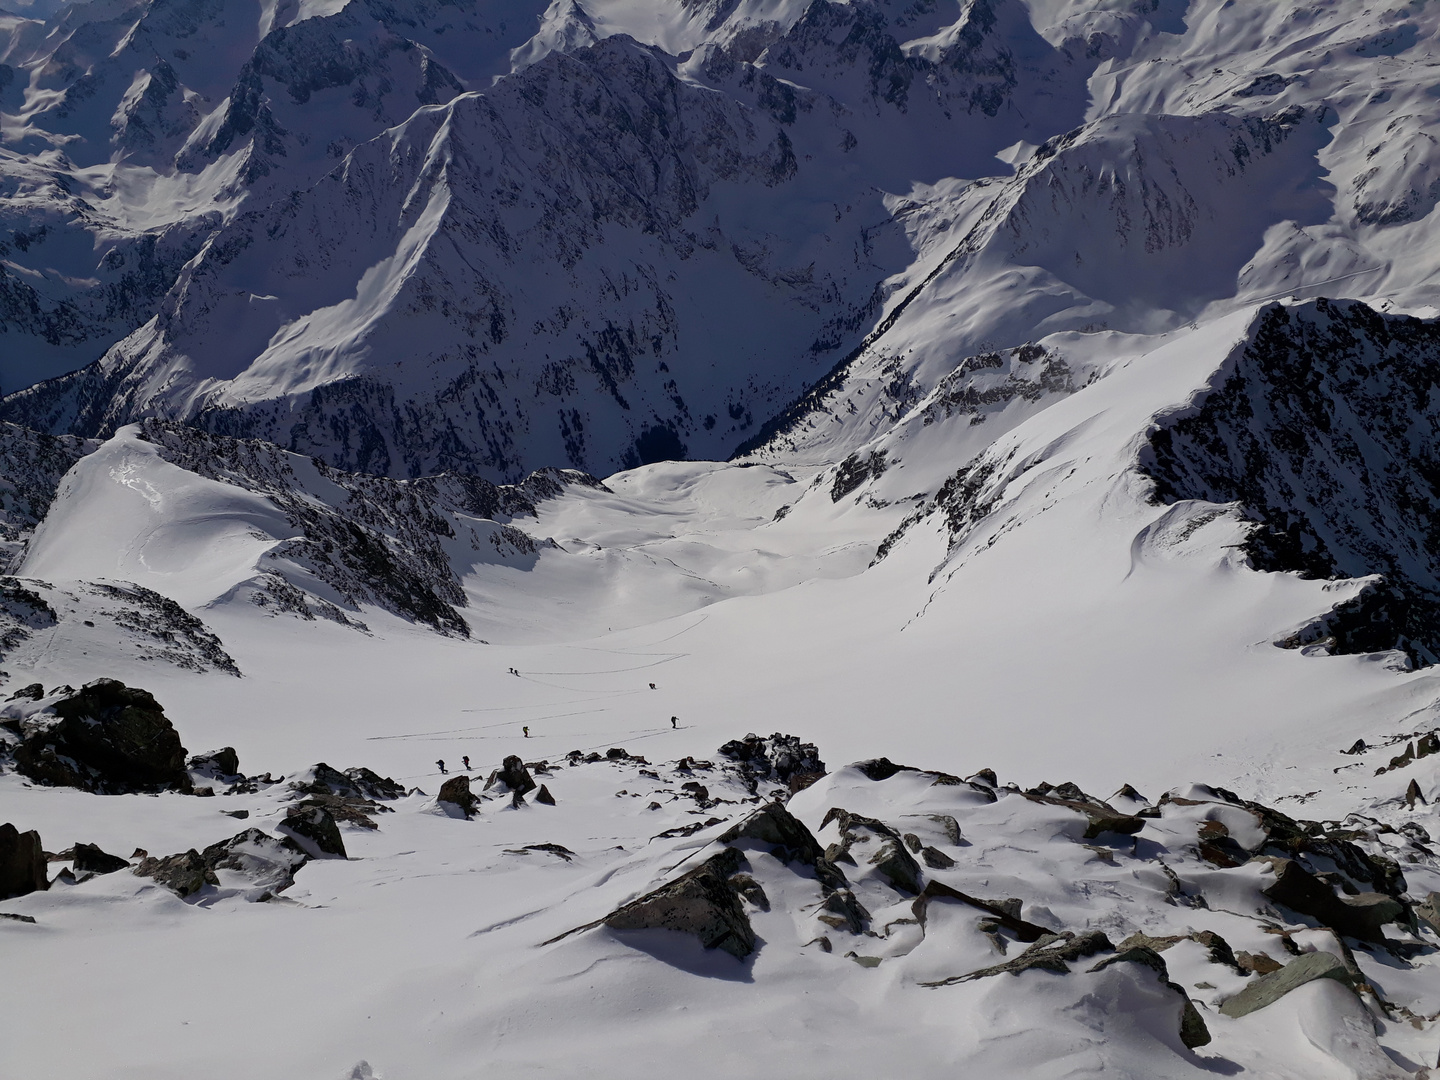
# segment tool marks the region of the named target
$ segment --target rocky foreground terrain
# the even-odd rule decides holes
[[[292,775],[246,774],[232,747],[189,756],[159,703],[148,692],[103,679],[81,689],[24,687],[0,711],[7,783],[72,789],[70,831],[92,814],[90,831],[60,839],[0,824],[0,875],[8,949],[18,958],[94,947],[97,915],[119,928],[172,919],[218,949],[247,906],[264,905],[265,934],[328,937],[333,920],[353,918],[367,893],[395,885],[408,859],[429,866],[420,877],[514,879],[515,900],[540,906],[518,916],[466,906],[477,948],[532,954],[528,964],[585,971],[629,957],[682,995],[673,1007],[731,1011],[696,986],[740,984],[781,1007],[779,1034],[883,988],[903,997],[923,1045],[940,1014],[966,1058],[1006,1073],[1060,1051],[1074,1074],[1100,1068],[1165,1077],[1244,1072],[1292,1076],[1320,1063],[1366,1077],[1425,1075],[1434,1055],[1433,968],[1440,936],[1440,867],[1428,828],[1437,827],[1414,768],[1440,749],[1440,732],[1375,748],[1357,741],[1344,767],[1409,781],[1404,796],[1376,802],[1342,820],[1310,820],[1300,799],[1285,811],[1201,784],[1148,799],[1128,784],[1103,800],[1068,782],[1023,788],[986,768],[966,777],[873,759],[829,770],[813,745],[781,734],[728,741],[709,758],[654,761],[617,747],[528,762],[517,755],[437,780],[427,793],[356,766],[342,771],[322,762]],[[160,800],[191,846],[158,852],[115,842],[126,826],[103,821],[105,799],[146,793]],[[533,1046],[548,1025],[527,1008],[507,1016],[507,1042]],[[390,949],[423,944],[409,910],[380,918]],[[809,1076],[828,1055],[803,1041],[779,1060]],[[603,1032],[559,1055],[562,1060],[630,1043],[623,1032]],[[659,1064],[677,1033],[628,1047],[644,1070]],[[1033,1016],[1046,1021],[1018,1055],[1010,1044]],[[813,1000],[789,1001],[782,990],[799,979]],[[519,1054],[502,1049],[493,1066],[521,1065]],[[238,978],[250,964],[233,957],[220,963]],[[368,1059],[355,1063],[350,1075],[380,1075]],[[601,975],[610,994],[632,975]],[[653,1004],[637,1022],[657,1026]],[[518,971],[507,983],[527,999]],[[99,1065],[122,1066],[118,1051]]]

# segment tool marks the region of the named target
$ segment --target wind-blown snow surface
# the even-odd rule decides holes
[[[1435,937],[1389,927],[1389,946],[1342,940],[1264,899],[1265,863],[1221,870],[1194,855],[1196,822],[1217,814],[1246,846],[1245,815],[1196,780],[1348,829],[1373,853],[1394,859],[1416,901],[1438,884],[1433,856],[1413,828],[1440,828],[1428,803],[1408,810],[1399,797],[1412,777],[1428,796],[1440,781],[1431,757],[1376,776],[1407,739],[1437,726],[1434,669],[1412,670],[1404,651],[1339,656],[1275,645],[1367,586],[1251,569],[1241,547],[1251,506],[1157,499],[1146,448],[1175,416],[1200,416],[1230,377],[1287,361],[1282,350],[1256,348],[1280,309],[1294,328],[1381,323],[1424,337],[1432,324],[1311,303],[1244,311],[1176,335],[1063,334],[971,366],[991,378],[972,395],[939,388],[893,429],[837,467],[665,462],[605,479],[497,491],[486,519],[462,508],[440,480],[376,487],[272,449],[156,424],[126,428],[74,464],[38,529],[20,529],[16,585],[46,590],[58,621],[7,659],[8,687],[117,677],[155,692],[192,751],[234,745],[244,772],[283,778],[229,795],[96,796],[0,776],[0,819],[38,830],[51,852],[81,841],[121,854],[196,851],[252,826],[273,834],[308,767],[364,765],[419,790],[343,833],[350,859],[311,861],[275,902],[256,905],[230,870],[189,900],[124,870],[4,903],[36,923],[0,922],[16,971],[3,992],[5,1069],[81,1076],[180,1075],[202,1056],[213,1075],[337,1076],[665,1075],[682,1059],[691,1073],[1093,1076],[1403,1077],[1434,1057]],[[770,908],[748,907],[760,948],[743,962],[674,932],[589,930],[557,940],[710,856],[718,832],[764,799],[721,766],[676,769],[749,730],[784,730],[816,742],[832,771],[788,805],[828,845],[831,806],[878,819],[955,861],[922,874],[989,902],[1017,897],[1030,924],[1121,938],[1217,931],[1237,950],[1289,960],[1286,949],[1350,952],[1372,993],[1314,984],[1240,1020],[1217,1011],[1246,981],[1187,939],[1163,952],[1168,977],[1196,1002],[1213,1041],[1192,1051],[1179,1042],[1179,996],[1138,965],[1042,971],[926,987],[1006,960],[970,909],[932,901],[925,918],[862,857],[843,869],[868,917],[858,932],[826,925],[814,877],[753,847],[744,857]],[[442,566],[458,581],[468,639],[334,584],[366,579],[341,552],[330,582],[296,559],[265,561],[276,545],[362,523],[403,559],[410,547],[385,514],[404,500],[450,516]],[[58,592],[100,579],[179,596],[244,677],[94,647]],[[545,761],[556,807],[491,798],[470,822],[437,808],[437,761],[472,757],[477,785],[510,752]],[[1200,803],[1170,803],[1135,836],[1083,836],[1084,817],[1019,793],[1045,779],[1104,795],[1129,782],[1152,801],[1168,787]],[[995,768],[1000,797],[906,771],[877,782],[842,764],[876,756],[960,777]],[[506,553],[460,538],[504,527],[530,538]],[[299,598],[287,609],[253,583],[268,572]],[[217,1052],[240,1030],[264,1034],[243,1054]],[[1352,422],[1381,440],[1386,418],[1355,411]],[[566,753],[644,755],[568,766]],[[927,814],[955,818],[959,843]]]

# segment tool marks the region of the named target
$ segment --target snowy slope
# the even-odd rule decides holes
[[[0,1075],[291,1077],[627,1076],[1424,1077],[1435,1066],[1440,995],[1440,753],[1433,206],[1431,7],[1092,0],[850,1],[95,0],[0,18],[0,628],[0,827],[0,874],[0,1032]],[[93,778],[118,760],[105,731],[152,731],[155,706],[176,728],[124,753],[179,753],[159,784]],[[33,844],[50,888],[15,890],[15,847]]]
[[[0,816],[38,830],[52,852],[81,840],[121,854],[197,851],[253,826],[274,836],[315,762],[367,766],[420,790],[341,830],[350,858],[312,860],[273,903],[255,903],[251,872],[230,868],[189,899],[125,870],[5,903],[37,921],[0,926],[33,981],[3,1004],[33,1035],[6,1042],[7,1067],[24,1072],[53,1060],[78,1077],[115,1074],[110,1041],[138,1030],[152,1047],[127,1060],[158,1076],[177,1070],[236,1022],[263,1026],[273,1075],[471,1075],[475,1058],[536,1075],[660,1075],[698,1047],[697,1076],[772,1069],[813,1077],[855,1067],[932,1077],[978,1067],[1007,1076],[1412,1076],[1433,1045],[1433,936],[1390,923],[1378,943],[1339,937],[1267,897],[1276,863],[1218,864],[1195,847],[1198,827],[1218,820],[1241,847],[1278,859],[1252,811],[1195,779],[1261,801],[1403,869],[1402,894],[1421,901],[1435,885],[1431,808],[1398,800],[1409,779],[1434,792],[1434,758],[1371,775],[1435,723],[1432,669],[1407,673],[1404,654],[1333,656],[1276,648],[1273,641],[1357,588],[1247,568],[1239,507],[1157,500],[1141,460],[1161,418],[1255,362],[1271,307],[1162,339],[1109,337],[1102,355],[1082,353],[1087,335],[1057,336],[1080,390],[989,401],[936,396],[882,442],[888,466],[852,484],[836,471],[667,462],[569,489],[512,524],[557,538],[532,564],[472,563],[463,575],[472,639],[445,637],[365,603],[366,636],[337,623],[273,616],[231,594],[202,611],[245,677],[235,681],[117,656],[94,663],[61,638],[6,685],[119,676],[156,691],[191,749],[234,744],[244,773],[272,776],[223,796],[97,796],[0,777]],[[157,557],[223,553],[205,520],[252,521],[274,474],[236,458],[239,448],[152,425],[148,444],[129,428],[75,466],[21,573],[95,574],[101,553],[133,549],[129,573],[186,575]],[[831,771],[787,803],[822,845],[850,844],[840,869],[863,917],[831,907],[815,871],[739,839],[757,951],[740,960],[676,932],[580,928],[722,851],[718,835],[783,785],[728,774],[715,748],[746,729],[785,729],[817,742]],[[1216,932],[1233,952],[1289,963],[1312,951],[1355,965],[1366,991],[1323,980],[1237,1020],[1219,1006],[1254,981],[1187,934]],[[559,804],[516,807],[493,790],[471,822],[437,804],[436,759],[474,758],[475,790],[509,752],[524,753]],[[963,901],[931,899],[919,918],[913,893],[871,862],[888,836],[870,825],[825,822],[832,806],[917,837],[918,875],[995,906],[1018,898],[1016,930]],[[225,956],[226,976],[197,997],[160,980],[122,1009],[96,1004],[174,951]],[[1057,970],[949,981],[1020,957],[1027,925],[1107,937]],[[976,431],[995,421],[987,515],[945,485]],[[1087,831],[1083,791],[1131,815],[1170,787],[1176,796],[1134,834]],[[1166,980],[1140,962],[1095,968],[1135,931],[1159,941]],[[1305,856],[1319,872],[1376,875],[1384,868],[1331,846]],[[57,1051],[47,1019],[63,999],[95,1034]],[[918,519],[870,565],[916,489],[930,492]],[[1189,1049],[1179,1038],[1184,997],[1197,1009],[1212,1041]],[[93,973],[83,995],[63,973],[65,956],[86,957]],[[840,767],[883,754],[931,774]],[[1327,309],[1301,304],[1291,320],[1323,327]],[[221,1057],[216,1075],[246,1075],[254,1061]],[[64,517],[89,508],[113,524],[103,531]],[[1012,380],[1042,359],[996,358]],[[1146,797],[1107,796],[1128,781]],[[316,998],[316,969],[334,984]],[[1362,892],[1380,879],[1345,877]]]

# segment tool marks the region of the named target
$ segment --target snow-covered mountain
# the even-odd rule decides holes
[[[1440,310],[1435,283],[1435,12],[1428,5],[1238,4],[1216,0],[202,0],[36,1],[0,15],[0,564],[0,949],[0,1075],[319,1077],[891,1076],[1389,1078],[1431,1075],[1440,1013],[1440,563]]]
[[[888,407],[872,395],[888,362],[926,391],[967,355],[1067,329],[1167,330],[1212,309],[1308,287],[1421,299],[1430,273],[1431,141],[1425,131],[1427,16],[1322,5],[1231,13],[1220,5],[1064,5],[995,0],[925,6],[855,3],[695,6],[661,14],[633,4],[473,5],[361,3],[246,8],[245,4],[79,4],[47,24],[12,19],[6,51],[9,245],[5,274],[13,355],[4,418],[55,433],[102,435],[150,414],[188,421],[219,433],[269,439],[342,468],[406,477],[447,469],[511,481],[547,464],[602,472],[667,457],[724,457],[837,365],[849,375],[846,399],[866,416]],[[27,390],[22,384],[69,366],[77,373]]]

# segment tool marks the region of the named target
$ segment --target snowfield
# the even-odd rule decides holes
[[[0,15],[0,722],[0,1077],[647,1077],[1402,1078],[1440,1071],[1440,311],[1435,284],[1435,12],[1428,6],[1219,4],[1218,0],[742,0],[738,2],[334,0],[35,0]]]

